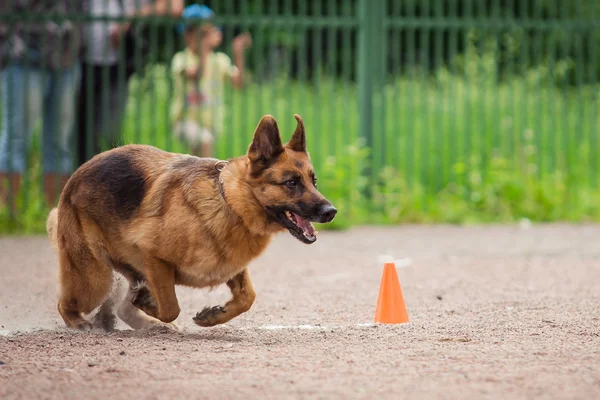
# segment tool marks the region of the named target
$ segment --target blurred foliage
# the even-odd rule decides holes
[[[531,220],[536,221],[600,221],[600,115],[599,111],[600,42],[599,37],[600,5],[594,0],[563,2],[555,0],[531,0],[520,2],[501,0],[386,1],[388,21],[405,21],[410,27],[388,29],[386,38],[388,75],[380,89],[373,148],[367,148],[360,138],[356,75],[356,27],[306,29],[291,25],[265,24],[289,13],[308,23],[320,15],[355,16],[357,0],[273,1],[204,1],[221,16],[249,14],[240,24],[225,23],[223,51],[229,52],[232,37],[247,28],[254,35],[253,49],[248,53],[249,81],[243,91],[227,93],[226,133],[216,141],[217,156],[223,158],[244,154],[259,118],[267,112],[275,115],[285,138],[294,130],[292,113],[300,113],[307,123],[309,148],[319,179],[319,188],[340,209],[335,222],[320,229],[341,229],[364,223],[444,222],[455,223]],[[180,152],[188,150],[169,133],[168,112],[172,88],[167,64],[173,52],[181,48],[181,37],[170,27],[149,37],[162,61],[132,79],[122,143],[145,143]],[[43,232],[47,213],[42,201],[39,145],[35,141],[29,157],[26,189],[17,199],[20,211],[16,220],[10,220],[6,208],[0,208],[0,232]],[[369,159],[378,164],[375,176],[367,176]]]

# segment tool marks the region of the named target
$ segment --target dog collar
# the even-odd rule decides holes
[[[231,207],[228,202],[226,196],[225,192],[222,178],[221,174],[223,170],[228,164],[230,162],[221,160],[222,161],[218,161],[215,165],[215,169],[219,172],[218,179],[218,183],[219,191],[225,203],[231,210]]]

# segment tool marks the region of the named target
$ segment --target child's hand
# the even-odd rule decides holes
[[[190,67],[186,69],[185,74],[188,79],[194,79],[197,77],[198,69],[195,67]]]
[[[234,38],[232,45],[233,51],[237,54],[241,53],[246,49],[250,47],[251,47],[252,41],[251,35],[248,33],[243,33]]]

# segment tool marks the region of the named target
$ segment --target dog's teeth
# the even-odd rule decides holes
[[[290,221],[295,222],[291,212],[287,211],[285,213],[287,217]]]

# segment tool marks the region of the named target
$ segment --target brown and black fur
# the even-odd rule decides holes
[[[246,155],[223,162],[213,159],[166,152],[151,146],[129,145],[101,153],[80,167],[66,184],[57,207],[51,211],[47,223],[48,236],[58,251],[60,291],[58,310],[68,327],[83,329],[93,326],[83,316],[100,307],[99,324],[107,329],[112,323],[110,294],[114,271],[121,273],[130,283],[129,295],[119,309],[119,316],[136,329],[145,326],[147,321],[170,323],[179,316],[180,310],[175,292],[175,284],[199,288],[214,287],[226,282],[232,293],[232,299],[224,305],[205,309],[193,319],[199,326],[212,326],[226,322],[250,309],[256,297],[246,265],[263,252],[273,235],[286,229],[302,241],[310,243],[284,219],[283,211],[292,211],[310,220],[323,223],[330,222],[335,216],[336,209],[317,189],[311,161],[306,149],[305,127],[301,117],[295,114],[298,124],[290,141],[283,145],[275,118],[266,115],[259,123]]]

